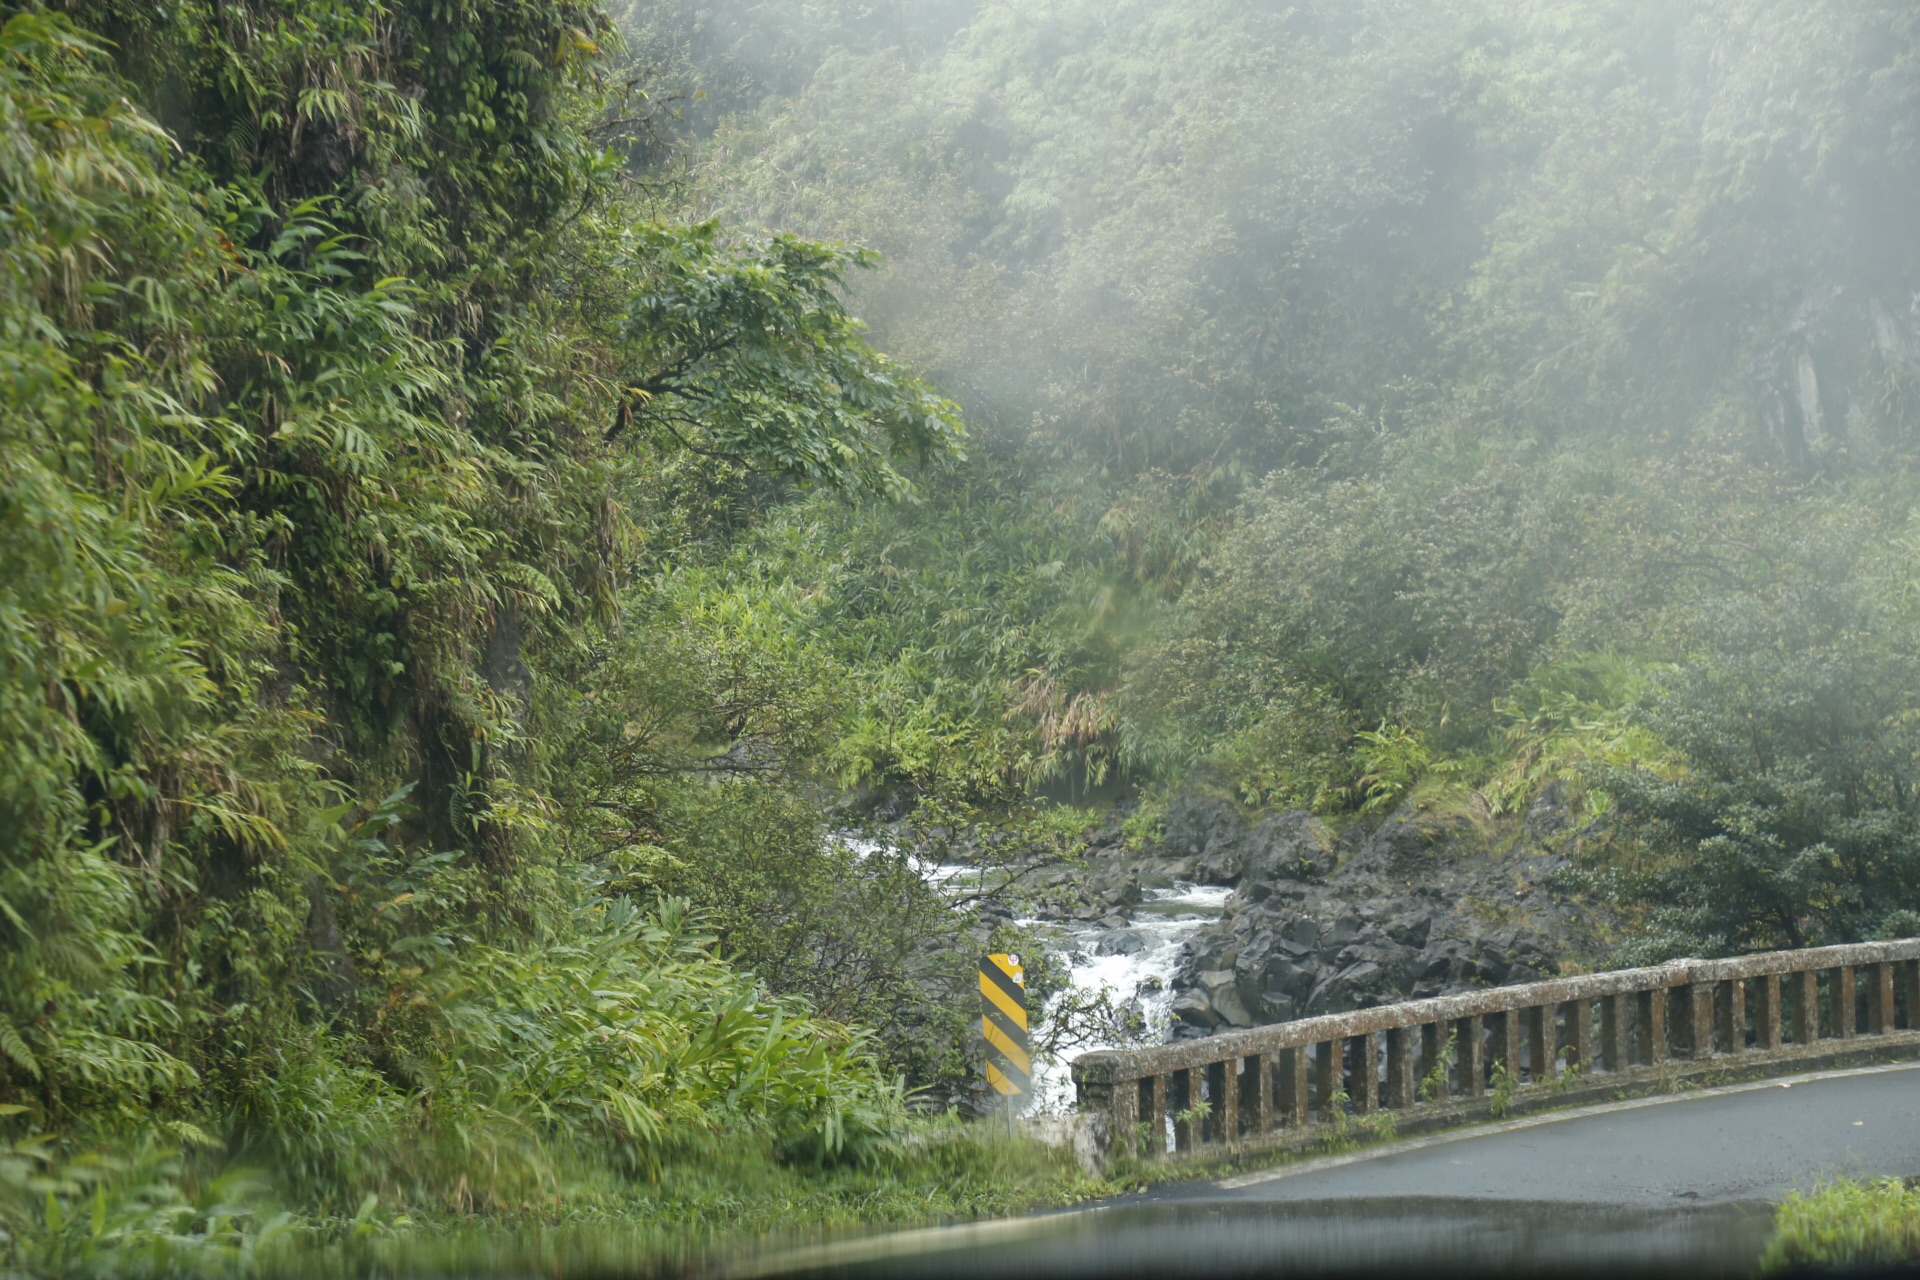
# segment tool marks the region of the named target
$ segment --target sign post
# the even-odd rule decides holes
[[[1010,1117],[1014,1099],[1030,1093],[1032,1068],[1024,985],[1024,972],[1016,955],[998,953],[982,957],[979,968],[979,982],[981,997],[981,1034],[985,1044],[984,1062],[987,1081],[1001,1097],[1008,1099]]]

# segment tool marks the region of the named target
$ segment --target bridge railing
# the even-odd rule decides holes
[[[1834,1043],[1920,1031],[1920,939],[1701,960],[1681,960],[1653,967],[1585,975],[1333,1014],[1143,1049],[1085,1053],[1071,1065],[1081,1110],[1105,1118],[1095,1129],[1110,1156],[1126,1150],[1150,1159],[1219,1155],[1239,1149],[1310,1141],[1321,1128],[1385,1111],[1408,1117],[1523,1108],[1579,1084],[1640,1082],[1643,1092],[1683,1078],[1677,1066],[1796,1063],[1845,1046]]]

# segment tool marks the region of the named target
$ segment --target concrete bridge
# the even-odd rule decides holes
[[[1751,955],[1723,960],[1687,960],[1366,1009],[1144,1049],[1088,1053],[1072,1064],[1078,1097],[1103,1160],[1225,1162],[1260,1153],[1337,1149],[1367,1138],[1400,1136],[1579,1104],[1684,1092],[1765,1077],[1920,1058],[1920,939]]]

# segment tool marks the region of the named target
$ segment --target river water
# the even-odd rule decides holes
[[[1066,961],[1072,990],[1090,995],[1109,991],[1117,1002],[1139,1013],[1153,1042],[1166,1041],[1171,1032],[1172,980],[1186,942],[1206,924],[1222,915],[1230,889],[1176,882],[1170,887],[1146,890],[1126,930],[1118,932],[1096,924],[1063,925],[1036,919],[1017,922],[1050,939],[1052,948]],[[1076,1046],[1055,1060],[1035,1063],[1033,1099],[1029,1114],[1058,1114],[1070,1110],[1074,1099],[1069,1063],[1082,1052],[1125,1046],[1096,1042]],[[1100,954],[1101,946],[1122,932],[1135,935],[1145,946],[1132,954]]]
[[[1231,889],[1176,881],[1162,887],[1143,889],[1143,902],[1131,909],[1125,930],[1116,930],[1094,922],[1064,922],[1034,917],[1015,921],[1043,939],[1051,952],[1066,964],[1071,991],[1091,996],[1109,991],[1117,1004],[1139,1013],[1151,1042],[1165,1042],[1171,1035],[1172,978],[1179,966],[1183,947],[1202,927],[1222,915]],[[1128,1046],[1096,1041],[1072,1046],[1053,1059],[1039,1059],[1034,1063],[1033,1094],[1024,1111],[1031,1115],[1064,1114],[1072,1110],[1074,1095],[1069,1064],[1083,1052]],[[983,872],[973,866],[915,862],[914,867],[928,882],[953,898],[962,898],[981,891]],[[843,835],[838,839],[861,856],[879,847],[869,840]],[[1132,933],[1142,945],[1129,955],[1113,945],[1120,933]]]

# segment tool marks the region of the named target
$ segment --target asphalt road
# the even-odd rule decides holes
[[[1920,1176],[1920,1064],[1763,1083],[1527,1119],[1219,1181],[1176,1184],[1086,1210],[1033,1219],[904,1234],[812,1250],[740,1273],[760,1276],[998,1280],[1089,1277],[1507,1275],[1579,1276],[1676,1275],[1692,1279],[1751,1275],[1769,1236],[1773,1202],[1835,1176]]]
[[[1447,1135],[1407,1149],[1336,1164],[1322,1163],[1171,1189],[1156,1198],[1263,1202],[1428,1197],[1650,1207],[1778,1200],[1792,1190],[1809,1190],[1831,1177],[1920,1176],[1920,1064],[1752,1085],[1592,1110],[1573,1118],[1533,1117],[1494,1133]]]

